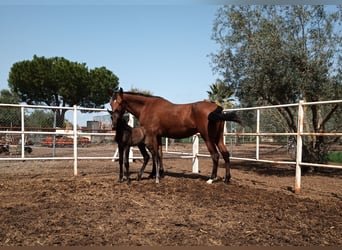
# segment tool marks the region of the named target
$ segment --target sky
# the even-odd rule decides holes
[[[69,60],[84,63],[91,69],[104,66],[119,77],[120,87],[128,91],[133,87],[151,92],[155,95],[161,96],[175,103],[186,103],[206,99],[208,95],[209,85],[213,84],[217,77],[212,73],[209,54],[215,52],[218,47],[211,38],[213,21],[219,5],[211,4],[137,4],[106,4],[105,0],[98,4],[89,2],[89,4],[74,2],[74,4],[66,3],[52,4],[44,4],[39,1],[27,1],[28,4],[16,4],[16,0],[10,3],[0,0],[0,29],[1,35],[0,58],[0,89],[8,89],[8,76],[11,66],[16,62],[24,60],[32,60],[33,55],[49,57],[64,57]]]
[[[163,97],[174,103],[187,103],[203,100],[209,98],[207,92],[218,77],[214,75],[210,63],[210,54],[216,52],[219,47],[211,38],[213,24],[216,12],[222,3],[229,4],[247,4],[260,3],[267,4],[267,0],[262,0],[258,2],[249,0],[149,0],[22,0],[0,0],[0,89],[8,89],[8,76],[11,68],[14,63],[25,60],[32,60],[34,55],[48,57],[63,57],[71,61],[86,63],[89,69],[104,66],[119,77],[120,86],[126,91],[136,88],[149,91],[154,95]],[[294,0],[280,1],[269,1],[274,4],[281,3],[291,4]],[[341,0],[326,0],[324,4],[336,4]],[[304,0],[303,3],[317,3],[310,0]]]

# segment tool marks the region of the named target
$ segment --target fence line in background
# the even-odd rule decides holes
[[[323,104],[333,104],[342,103],[342,100],[334,100],[332,101],[310,102],[299,101],[300,103],[271,106],[266,106],[243,108],[237,108],[226,110],[224,111],[247,111],[256,110],[257,114],[256,123],[256,133],[250,133],[225,132],[224,136],[256,136],[256,153],[255,158],[248,158],[231,156],[231,160],[240,160],[261,162],[294,165],[296,169],[295,180],[295,191],[296,193],[300,192],[301,184],[301,166],[325,167],[342,169],[342,165],[333,165],[302,162],[302,137],[307,135],[326,136],[342,136],[341,132],[316,133],[308,132],[304,132],[303,128],[304,122],[304,106]],[[20,108],[21,126],[19,131],[0,131],[0,135],[9,133],[12,134],[16,134],[21,136],[21,142],[25,142],[25,135],[29,134],[64,135],[70,135],[70,133],[56,132],[32,131],[25,131],[25,109],[39,108],[40,109],[62,109],[71,110],[73,113],[73,127],[72,131],[73,139],[73,157],[25,157],[25,143],[21,143],[21,156],[14,158],[0,158],[0,160],[74,160],[74,175],[78,174],[77,166],[78,160],[89,159],[113,159],[113,156],[103,157],[84,157],[78,156],[78,137],[88,135],[110,135],[115,136],[113,132],[106,133],[78,132],[78,118],[77,111],[87,111],[106,112],[106,109],[84,108],[75,106],[71,107],[46,106],[32,105],[0,104],[0,108],[5,107]],[[297,107],[297,132],[293,133],[268,133],[260,132],[260,110],[280,108],[282,107]],[[260,136],[296,136],[296,161],[277,161],[261,159],[259,154],[260,146]],[[180,154],[179,158],[192,158],[192,170],[195,174],[199,172],[199,157],[209,157],[209,154],[199,154],[199,135],[197,134],[193,136],[193,142],[192,153],[184,153],[168,151],[168,140],[166,140],[166,152],[170,154]],[[132,157],[136,158],[140,157]]]

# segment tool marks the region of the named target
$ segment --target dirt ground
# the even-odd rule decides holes
[[[142,163],[139,159],[131,164],[131,184],[118,183],[118,163],[110,160],[83,160],[79,162],[79,176],[73,176],[73,161],[28,161],[24,162],[0,161],[0,246],[102,246],[106,245],[141,246],[342,246],[342,171],[334,169],[323,169],[302,177],[302,189],[300,194],[293,193],[295,171],[292,166],[260,164],[248,162],[232,161],[232,182],[227,185],[220,181],[209,184],[205,183],[211,172],[211,159],[200,158],[200,174],[191,174],[191,159],[164,159],[165,176],[158,185],[153,179],[147,178],[151,170],[151,163],[147,168],[142,181],[133,180]],[[224,177],[223,160],[220,160],[219,176]]]

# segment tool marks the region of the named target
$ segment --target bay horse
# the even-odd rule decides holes
[[[123,113],[116,111],[112,111],[108,110],[111,116],[112,120],[112,129],[116,130],[115,141],[117,142],[119,151],[119,168],[120,166],[119,182],[123,182],[123,164],[125,165],[126,173],[126,182],[128,183],[130,182],[129,163],[129,153],[131,146],[138,146],[139,149],[143,157],[143,164],[137,176],[137,180],[141,180],[141,177],[150,158],[149,154],[146,150],[146,142],[148,145],[148,137],[146,137],[145,129],[142,127],[138,127],[134,128],[130,127],[125,119],[124,120]],[[153,161],[153,168],[156,168]]]
[[[231,177],[230,170],[230,156],[228,151],[223,142],[224,121],[232,121],[242,123],[236,112],[230,112],[224,113],[222,107],[212,102],[201,101],[185,104],[174,104],[164,98],[136,93],[128,92],[123,92],[121,87],[118,92],[111,92],[111,99],[110,104],[113,111],[120,111],[125,110],[136,116],[142,126],[145,128],[146,132],[152,139],[153,148],[157,153],[155,156],[155,162],[158,169],[156,169],[156,182],[159,183],[159,177],[163,175],[162,152],[162,148],[161,137],[167,137],[177,139],[191,136],[199,132],[205,142],[213,162],[212,173],[208,183],[211,183],[217,179],[217,173],[219,158],[219,150],[225,162],[225,168],[226,172],[224,182],[229,183]]]

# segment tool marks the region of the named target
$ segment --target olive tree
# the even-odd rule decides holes
[[[225,6],[218,9],[216,18],[214,22],[212,38],[221,46],[218,52],[212,54],[212,64],[214,72],[218,73],[222,80],[234,88],[236,95],[242,104],[250,104],[257,105],[268,104],[275,105],[280,104],[295,103],[301,100],[309,102],[338,99],[342,99],[342,72],[340,66],[342,62],[341,48],[342,42],[341,24],[342,20],[342,6],[335,6],[335,11],[327,10],[327,6],[285,5],[245,6]],[[333,105],[313,105],[307,107],[306,124],[313,131],[318,133],[326,131],[327,127],[337,129],[341,122],[333,123],[332,117],[336,118],[341,112],[341,105],[335,104]],[[303,147],[305,161],[324,162],[328,143],[325,136],[309,136]],[[279,108],[278,111],[290,131],[297,132],[296,114],[294,109],[286,108]]]

